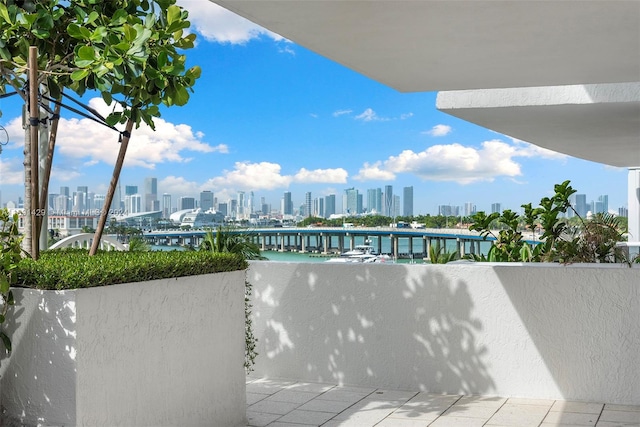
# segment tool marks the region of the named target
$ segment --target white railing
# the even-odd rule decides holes
[[[71,248],[77,248],[90,249],[94,240],[94,234],[90,233],[83,233],[75,235],[69,236],[57,242],[48,249]],[[128,249],[125,245],[119,242],[113,236],[102,236],[99,249],[109,251],[114,250],[123,251],[127,251]]]

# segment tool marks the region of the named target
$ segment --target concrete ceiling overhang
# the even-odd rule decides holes
[[[554,151],[581,158],[618,167],[640,167],[640,83],[621,83],[567,86],[451,91],[438,92],[436,105],[439,110],[473,123]]]
[[[335,0],[211,0],[230,10],[278,34],[401,92],[411,92],[487,88],[494,88],[640,81],[640,1],[547,1],[525,0],[492,1],[372,0],[365,1]]]
[[[584,85],[586,89],[568,90],[575,97],[580,90],[597,91],[593,84],[640,82],[640,1],[594,1],[482,0],[466,1],[444,0],[211,0],[224,7],[298,44],[401,92],[454,91],[439,94],[439,108],[448,113],[519,139],[569,155],[615,166],[640,166],[640,119],[639,100],[614,94],[638,86],[600,87],[603,91],[614,91],[603,97],[577,96],[578,101],[561,99],[568,91],[557,86]],[[529,87],[540,93],[542,86],[554,86],[545,92],[548,104],[541,103],[539,94],[523,89]],[[464,94],[457,90],[513,88],[491,94],[481,90]],[[474,96],[489,102],[482,106],[474,105]],[[503,103],[497,96],[507,97]]]

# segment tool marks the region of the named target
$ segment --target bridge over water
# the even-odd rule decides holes
[[[463,229],[422,229],[377,227],[373,228],[363,227],[334,228],[330,227],[286,228],[253,228],[233,230],[230,232],[247,233],[263,251],[271,251],[309,253],[328,255],[340,253],[366,241],[376,247],[379,253],[386,253],[395,257],[418,257],[427,258],[431,245],[437,245],[450,251],[452,247],[463,256],[468,253],[485,253],[490,243],[483,240],[479,233]],[[173,231],[154,230],[143,234],[148,243],[155,245],[184,245],[199,246],[207,230]]]

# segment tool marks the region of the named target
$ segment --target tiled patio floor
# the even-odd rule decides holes
[[[555,426],[640,427],[640,406],[630,406],[580,402],[452,395],[439,395],[420,392],[388,390],[358,387],[344,387],[331,384],[307,383],[250,378],[247,382],[247,418],[250,426],[289,427],[302,426],[345,427],[472,427],[481,426],[548,427]]]

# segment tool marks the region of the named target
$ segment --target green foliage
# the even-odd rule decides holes
[[[86,250],[72,249],[62,250],[43,251],[39,260],[23,259],[18,265],[16,271],[18,277],[17,282],[22,286],[31,288],[60,290],[112,285],[117,284],[221,272],[242,270],[248,267],[247,261],[237,254],[214,254],[207,252],[165,251],[139,252],[125,252],[117,251],[99,252],[94,256],[89,256]]]
[[[493,213],[488,216],[483,212],[479,212],[472,217],[473,222],[468,229],[479,232],[484,239],[490,236],[496,239],[486,257],[482,255],[473,255],[472,258],[478,261],[503,262],[561,262],[565,263],[576,262],[626,262],[624,251],[615,244],[624,240],[621,225],[618,218],[608,214],[598,214],[587,220],[580,217],[571,206],[570,198],[576,191],[570,185],[570,180],[554,186],[555,195],[541,199],[539,207],[533,208],[531,204],[522,205],[524,212],[523,217],[507,209],[501,214]],[[532,232],[541,229],[540,241],[537,245],[524,241],[522,226]],[[578,221],[567,220],[564,216],[571,208]],[[494,228],[496,223],[501,228],[496,235]]]
[[[23,252],[21,248],[21,238],[18,231],[18,214],[11,216],[7,209],[0,209],[0,294],[1,298],[0,317],[0,340],[8,352],[12,351],[11,339],[3,329],[3,325],[6,319],[10,307],[15,305],[15,301],[12,292],[11,287],[17,283],[17,268],[22,256]]]
[[[145,241],[143,237],[137,236],[133,236],[129,241],[129,251],[132,252],[144,252],[149,251],[151,250],[151,246]]]
[[[42,72],[41,83],[46,83],[52,98],[58,98],[63,89],[67,88],[82,96],[88,89],[100,92],[107,105],[114,101],[122,107],[122,111],[114,111],[106,118],[109,124],[124,123],[131,118],[138,126],[142,120],[153,128],[153,118],[160,116],[158,105],[185,105],[189,99],[189,93],[202,72],[198,66],[186,69],[186,56],[180,51],[194,47],[195,35],[184,31],[190,26],[187,12],[175,4],[177,0],[111,0],[107,1],[77,0],[70,2],[63,0],[43,0],[33,1],[5,0],[0,6],[0,80],[2,88],[7,84],[23,94],[29,46],[38,47],[38,67]]]
[[[252,241],[250,233],[245,231],[222,227],[218,227],[215,234],[210,230],[207,231],[201,244],[199,249],[202,251],[209,251],[215,253],[233,253],[241,255],[245,259],[249,260],[264,259],[266,257],[261,256],[260,249],[258,245]]]
[[[459,253],[455,251],[447,252],[444,247],[441,247],[439,242],[435,245],[431,245],[429,249],[429,259],[431,264],[445,264],[459,259],[460,257]]]
[[[260,253],[258,245],[253,242],[249,233],[245,231],[236,230],[229,228],[218,227],[215,234],[210,230],[208,230],[200,246],[199,252],[218,254],[236,254],[246,260],[266,259]],[[253,332],[251,314],[252,305],[250,297],[252,293],[252,285],[245,279],[245,357],[244,366],[247,373],[251,372],[255,363],[255,359],[258,354],[256,351],[257,339]]]

